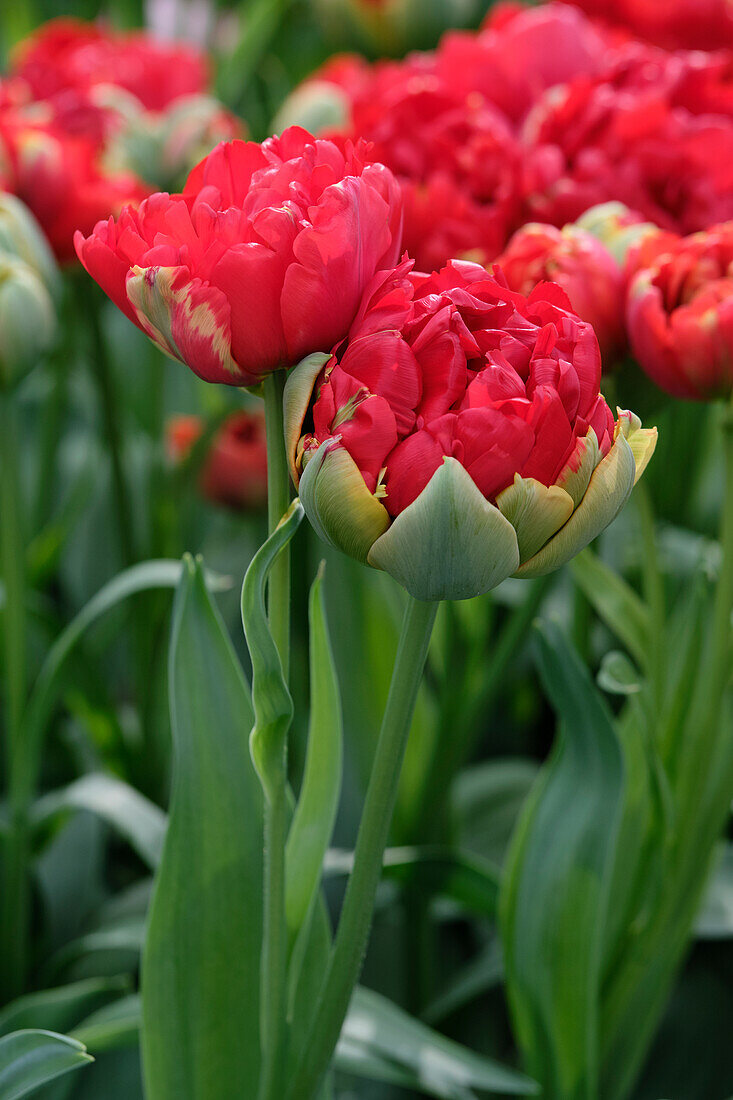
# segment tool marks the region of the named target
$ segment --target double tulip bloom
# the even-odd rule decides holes
[[[733,389],[733,221],[676,241],[668,235],[661,237],[655,249],[647,248],[647,265],[638,270],[630,286],[627,303],[627,324],[632,351],[642,367],[660,387],[677,397],[700,400],[729,395]]]
[[[455,262],[430,277],[412,272],[409,260],[392,272],[377,274],[349,332],[332,356],[311,356],[290,375],[285,393],[285,428],[291,471],[307,514],[323,537],[346,552],[393,575],[417,599],[467,598],[488,590],[510,575],[537,576],[557,568],[590,542],[618,513],[653,452],[657,431],[644,429],[632,413],[620,411],[616,422],[599,389],[601,369],[599,345],[591,327],[574,313],[562,289],[543,283],[528,298],[509,290],[498,268],[493,276],[477,264]]]
[[[360,142],[342,152],[332,142],[316,140],[303,129],[292,128],[260,144],[238,141],[220,145],[192,172],[181,195],[156,194],[118,219],[99,223],[89,238],[77,233],[75,242],[80,261],[119,307],[168,354],[188,364],[204,380],[240,386],[256,385],[267,373],[297,362],[308,353],[332,346],[347,331],[357,311],[364,288],[378,270],[394,266],[398,258],[401,230],[401,201],[392,173],[367,158],[367,148]]]

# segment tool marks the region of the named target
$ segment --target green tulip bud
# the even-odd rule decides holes
[[[48,289],[35,269],[15,256],[0,253],[0,388],[8,389],[22,378],[35,364],[40,356],[50,347],[55,335],[56,321],[53,303]]]
[[[52,295],[57,298],[60,288],[60,276],[57,264],[49,244],[39,224],[24,203],[14,195],[6,192],[0,192],[0,252],[17,257],[37,272]]]

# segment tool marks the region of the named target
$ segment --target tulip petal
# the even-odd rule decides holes
[[[336,438],[324,441],[308,462],[300,479],[299,495],[308,518],[319,536],[326,542],[365,563],[371,546],[389,526],[389,516],[386,510],[368,489],[354,461]]]
[[[572,514],[575,506],[572,497],[563,489],[556,485],[548,487],[533,478],[522,478],[517,472],[513,484],[498,494],[496,501],[498,508],[516,530],[521,562],[526,561],[539,551],[558,530],[565,524]]]
[[[457,460],[447,457],[414,502],[396,517],[389,528],[374,544],[368,554],[368,563],[387,572],[419,600],[466,599],[489,591],[517,569],[520,558],[515,530],[498,509],[484,498],[469,475]]]
[[[551,572],[563,565],[593,540],[616,516],[626,502],[634,485],[635,467],[633,452],[623,433],[620,431],[612,448],[595,469],[584,497],[568,521],[544,547],[518,569],[516,575],[520,577],[535,577]]]
[[[317,352],[307,356],[290,371],[287,377],[283,397],[284,435],[287,458],[293,483],[297,486],[299,477],[296,465],[297,444],[302,433],[302,428],[311,400],[315,383],[321,371],[331,358],[330,354]]]
[[[641,421],[637,415],[630,411],[617,408],[618,418],[617,434],[620,430],[628,442],[634,456],[636,469],[634,485],[639,480],[653,454],[656,447],[658,433],[656,427],[645,429],[641,427]]]
[[[581,437],[577,440],[575,449],[568,462],[556,480],[556,484],[570,495],[576,508],[579,505],[588,487],[592,474],[600,459],[600,450],[596,434],[591,428],[585,437]]]
[[[232,358],[228,301],[221,291],[192,276],[186,267],[133,267],[127,277],[126,288],[127,296],[135,310],[139,324],[150,338],[167,354],[189,365],[193,371],[205,380],[239,386],[246,385],[255,380],[243,374]]]

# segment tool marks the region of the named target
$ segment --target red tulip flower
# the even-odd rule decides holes
[[[77,233],[75,241],[80,261],[117,305],[168,354],[186,363],[203,379],[238,386],[256,385],[269,372],[291,365],[310,352],[330,347],[345,335],[356,314],[363,290],[376,271],[394,265],[400,250],[401,204],[396,181],[383,165],[369,161],[363,142],[342,152],[331,142],[317,140],[297,127],[260,145],[238,141],[220,145],[193,170],[181,195],[157,194],[114,220],[99,223],[89,238]]]
[[[497,260],[511,289],[527,295],[539,284],[546,281],[557,283],[567,294],[574,310],[583,320],[591,324],[599,341],[604,365],[608,368],[612,367],[622,347],[624,339],[623,312],[623,270],[599,240],[573,223],[561,229],[531,222],[516,232],[503,253]]]
[[[216,434],[205,458],[200,479],[201,492],[210,500],[237,510],[251,510],[263,507],[267,499],[267,463],[264,414],[241,410],[230,415]],[[203,432],[202,420],[196,416],[175,416],[168,422],[166,435],[169,454],[175,463],[184,461]]]
[[[574,314],[562,288],[545,282],[527,298],[508,289],[498,267],[493,276],[477,264],[455,262],[433,276],[411,273],[408,260],[393,272],[376,276],[346,339],[331,356],[309,356],[291,376],[285,392],[286,444],[303,505],[317,530],[329,541],[357,557],[391,573],[418,599],[463,598],[484,592],[509,574],[538,575],[557,567],[583,547],[616,515],[653,450],[656,433],[644,431],[632,413],[621,413],[617,422],[599,391],[601,364],[598,342],[590,325]]]
[[[667,239],[667,251],[657,252],[647,267],[637,273],[630,287],[627,305],[627,324],[632,351],[642,367],[661,388],[677,397],[700,400],[729,395],[733,389],[733,223],[729,222],[677,241]]]

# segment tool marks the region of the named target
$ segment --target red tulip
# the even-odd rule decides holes
[[[132,93],[146,109],[161,110],[180,97],[205,92],[209,78],[208,65],[203,54],[188,44],[162,42],[143,32],[120,32],[76,19],[63,17],[49,21],[16,47],[12,72],[27,82],[35,99],[49,99],[69,90],[87,91],[95,85],[110,84]]]
[[[120,308],[168,354],[187,363],[202,379],[241,386],[256,384],[266,373],[293,364],[313,350],[329,348],[344,336],[355,315],[364,288],[377,270],[394,265],[400,250],[401,202],[395,179],[383,165],[367,160],[363,142],[342,152],[331,142],[317,141],[301,129],[293,128],[261,145],[237,141],[220,145],[192,171],[182,195],[157,194],[114,221],[100,222],[89,238],[77,233],[75,244],[82,263]]]
[[[201,471],[200,483],[203,494],[212,501],[240,510],[251,510],[263,507],[267,498],[267,463],[264,415],[241,410],[229,416],[214,437]],[[194,416],[175,416],[168,422],[166,435],[169,453],[175,462],[183,462],[201,435],[203,428],[201,418]]]
[[[546,281],[555,282],[564,289],[577,315],[592,325],[600,345],[604,366],[612,367],[623,345],[623,274],[621,268],[600,241],[577,225],[571,224],[560,230],[552,226],[530,223],[515,233],[504,252],[497,260],[511,289],[527,295],[539,284]]]
[[[590,15],[604,19],[610,24],[627,28],[636,35],[670,49],[684,48],[716,50],[725,47],[733,47],[733,9],[728,0],[571,0]]]
[[[659,386],[677,397],[701,400],[730,395],[733,385],[733,221],[680,240],[667,240],[668,249],[655,255],[647,267],[637,273],[630,287],[627,305],[627,322],[632,351],[642,367]]]
[[[573,313],[563,289],[551,283],[540,284],[527,298],[508,289],[498,266],[493,276],[477,264],[456,261],[432,276],[411,273],[411,260],[392,271],[378,274],[369,288],[348,336],[331,357],[311,356],[297,368],[286,389],[286,443],[304,507],[320,533],[351,554],[391,572],[418,598],[462,598],[488,589],[487,561],[506,576],[522,565],[525,574],[548,571],[578,551],[616,514],[653,450],[655,433],[645,433],[633,414],[623,413],[617,424],[599,390],[601,364],[598,343],[591,326]],[[449,547],[454,538],[473,547],[463,567]],[[503,547],[494,559],[491,546],[479,546],[489,524]],[[471,573],[478,561],[480,578]]]

